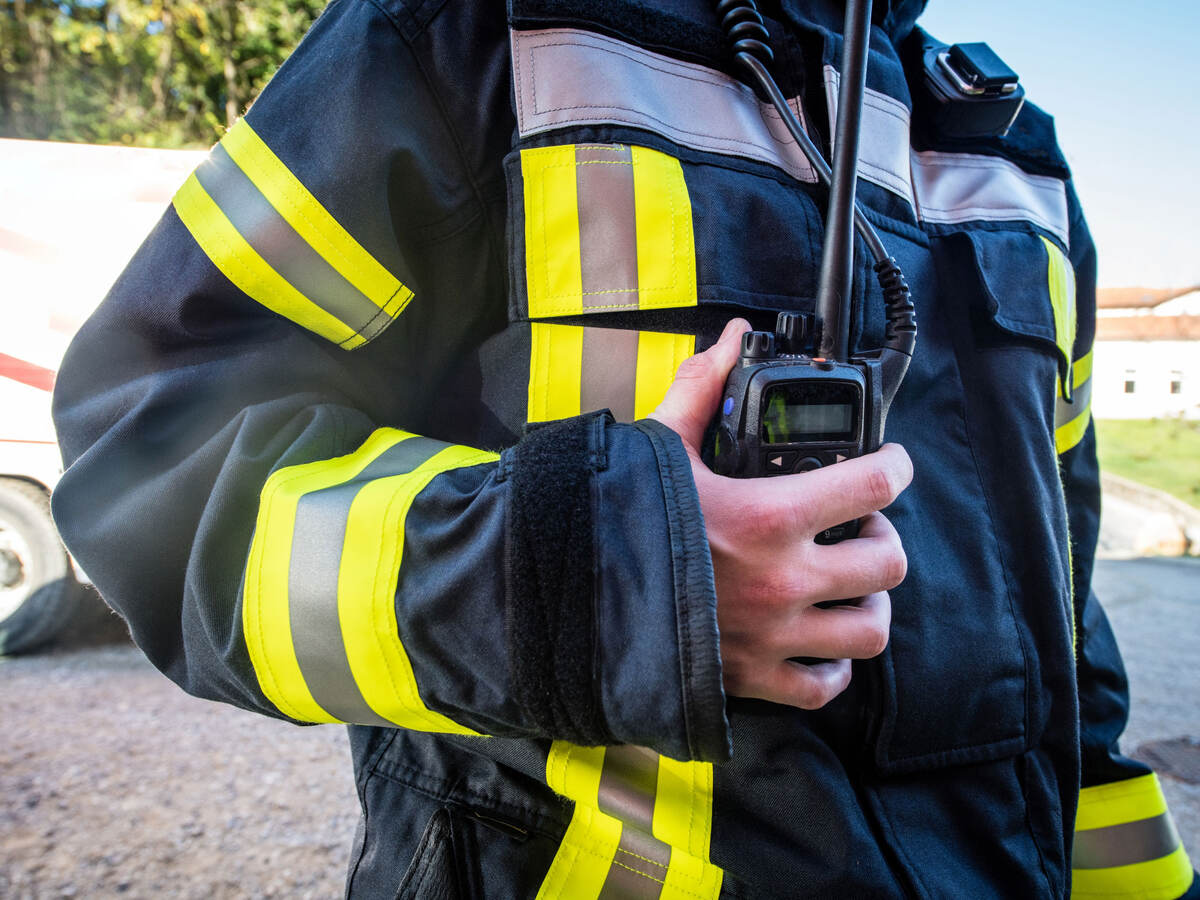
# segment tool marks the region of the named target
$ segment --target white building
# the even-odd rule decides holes
[[[1096,418],[1131,418],[1184,417],[1200,420],[1200,285],[1178,290],[1154,290],[1135,288],[1101,289],[1093,370],[1093,413]]]

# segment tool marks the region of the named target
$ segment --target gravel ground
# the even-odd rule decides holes
[[[0,898],[82,897],[195,898],[248,897],[333,897],[340,896],[357,813],[344,730],[333,727],[300,728],[187,696],[151,668],[111,621],[101,634],[48,654],[0,661]],[[1096,586],[1124,648],[1135,708],[1125,747],[1136,754],[1162,740],[1200,736],[1200,700],[1195,691],[1195,673],[1200,670],[1200,561],[1137,560],[1098,563]],[[1200,784],[1166,774],[1162,780],[1182,836],[1194,859],[1200,858]]]
[[[78,897],[199,898],[250,897],[340,897],[357,811],[344,728],[303,728],[190,697],[161,677],[126,640],[106,645],[61,649],[53,654],[0,661],[0,896],[6,898]]]

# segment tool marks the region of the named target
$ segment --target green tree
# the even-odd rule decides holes
[[[0,136],[156,146],[207,146],[219,138],[258,93],[322,10],[325,0],[218,0],[204,3],[187,0],[0,0]]]

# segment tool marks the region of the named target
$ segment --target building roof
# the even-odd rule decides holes
[[[1156,307],[1171,300],[1199,290],[1200,284],[1179,288],[1155,289],[1140,287],[1100,288],[1097,292],[1098,309],[1143,309]]]

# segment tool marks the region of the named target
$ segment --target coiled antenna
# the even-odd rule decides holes
[[[775,59],[769,43],[769,33],[754,0],[716,0],[716,10],[736,61],[752,73],[780,115],[785,126],[823,183],[831,187],[832,175],[830,166],[796,117],[767,67]],[[853,212],[854,227],[863,239],[875,263],[874,269],[883,293],[887,319],[884,347],[911,356],[915,345],[916,331],[915,310],[906,281],[895,259],[888,254],[876,231],[855,201]]]

